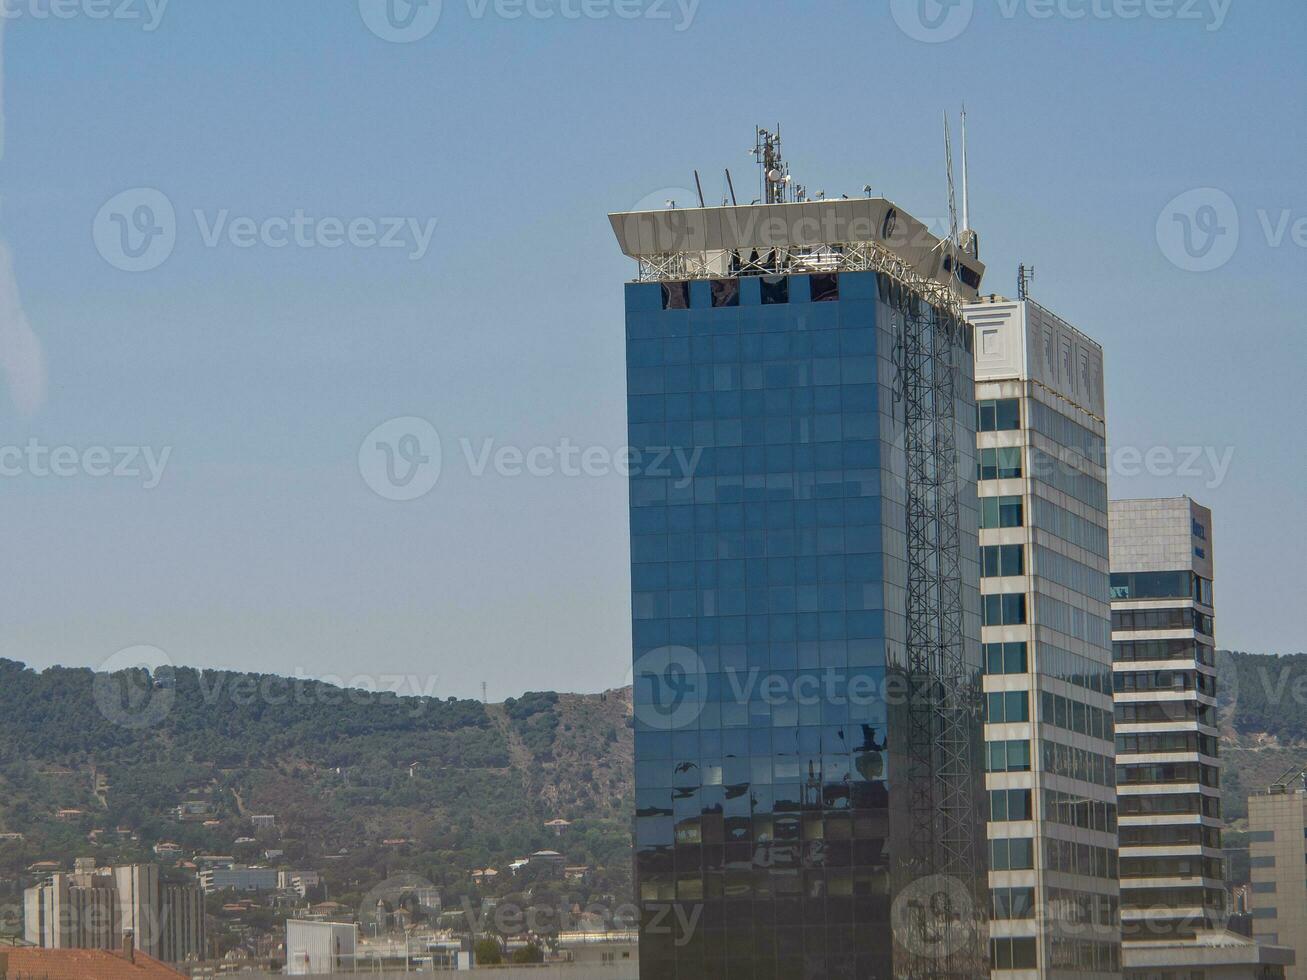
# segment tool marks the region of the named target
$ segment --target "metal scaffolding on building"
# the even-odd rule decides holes
[[[975,977],[984,972],[979,936],[984,914],[980,901],[980,870],[985,865],[977,847],[976,764],[972,748],[978,698],[972,669],[967,662],[963,613],[956,428],[957,351],[966,352],[963,333],[968,327],[950,309],[933,306],[910,292],[902,302],[901,319],[904,373],[908,587],[907,591],[908,775],[911,821],[908,858],[899,867],[903,882],[931,880],[924,911],[915,918],[916,926],[929,933],[929,939],[899,943],[907,958],[901,976],[925,980]]]

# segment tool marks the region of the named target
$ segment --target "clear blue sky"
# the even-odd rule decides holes
[[[0,446],[173,448],[157,488],[128,477],[38,477],[30,466],[0,481],[5,579],[3,655],[35,664],[97,665],[125,646],[153,644],[179,663],[351,677],[359,672],[434,674],[438,694],[507,696],[528,689],[600,690],[624,683],[628,657],[626,502],[622,476],[472,476],[458,442],[619,448],[625,436],[621,283],[632,274],[604,218],[704,174],[708,197],[720,199],[724,165],[753,196],[752,126],[781,122],[792,167],[811,188],[856,195],[865,182],[924,219],[946,213],[939,112],[968,102],[974,214],[993,290],[1012,293],[1018,261],[1036,265],[1035,296],[1106,346],[1112,446],[1234,447],[1229,474],[1113,479],[1114,496],[1187,493],[1215,509],[1219,642],[1236,648],[1286,653],[1306,647],[1297,618],[1307,567],[1300,517],[1304,498],[1303,247],[1268,241],[1257,212],[1304,218],[1307,7],[1297,0],[1235,0],[1217,31],[1208,0],[1195,5],[1204,20],[1038,17],[1039,8],[980,0],[963,34],[943,44],[910,40],[882,2],[812,4],[702,0],[687,25],[676,5],[627,7],[642,17],[508,18],[477,0],[446,0],[436,29],[417,43],[388,43],[369,30],[355,0],[172,0],[154,32],[129,19],[37,19],[50,0],[8,0],[25,14],[5,26],[0,238],[13,256],[0,307],[10,390],[0,395]],[[206,246],[193,211],[219,216],[437,219],[429,250],[419,261],[399,249]],[[414,502],[384,500],[360,477],[359,445],[373,427],[401,415],[430,419],[445,446],[440,483]],[[1201,186],[1222,189],[1237,206],[1242,238],[1232,259],[1214,272],[1181,271],[1159,247],[1155,226],[1169,200]],[[97,252],[92,226],[106,201],[137,186],[160,190],[178,213],[175,251],[151,272],[121,272]]]

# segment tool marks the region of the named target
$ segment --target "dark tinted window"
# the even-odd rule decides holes
[[[1172,572],[1149,572],[1111,573],[1111,598],[1118,599],[1185,598],[1194,593],[1193,574],[1188,571],[1174,571]]]
[[[838,301],[839,295],[838,274],[815,274],[810,277],[811,302],[821,302]]]
[[[712,303],[712,307],[737,307],[739,303],[739,296],[740,284],[738,279],[723,279],[710,281]]]
[[[1012,431],[1020,428],[1020,399],[998,399],[978,402],[978,431],[984,432],[995,431]]]
[[[760,278],[761,296],[762,305],[785,304],[789,302],[789,281],[787,276],[764,276]]]
[[[666,282],[661,284],[662,290],[662,309],[688,309],[690,305],[690,291],[688,282]]]

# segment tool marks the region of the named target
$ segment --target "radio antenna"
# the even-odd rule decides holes
[[[967,133],[967,114],[964,102],[961,115],[962,139],[962,228],[963,232],[971,230],[969,202],[968,140]]]
[[[1033,266],[1027,267],[1024,263],[1019,266],[1018,281],[1018,298],[1023,301],[1030,299],[1030,283],[1035,279],[1035,270]]]

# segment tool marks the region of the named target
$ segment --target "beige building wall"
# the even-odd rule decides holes
[[[1117,820],[1114,760],[1103,370],[1102,347],[1038,304],[995,297],[964,310],[975,329],[978,489],[981,500],[982,590],[989,812],[992,980],[1099,980],[1121,976]],[[1012,765],[1012,747],[1024,746],[1029,758]],[[1017,904],[1032,904],[1029,914],[1016,914]],[[1017,718],[1012,718],[1009,698],[1016,698]]]
[[[1249,798],[1251,893],[1254,938],[1265,943],[1293,947],[1296,953],[1296,964],[1286,970],[1287,980],[1307,980],[1307,826],[1307,795],[1302,790],[1289,788],[1286,792],[1261,794]]]

